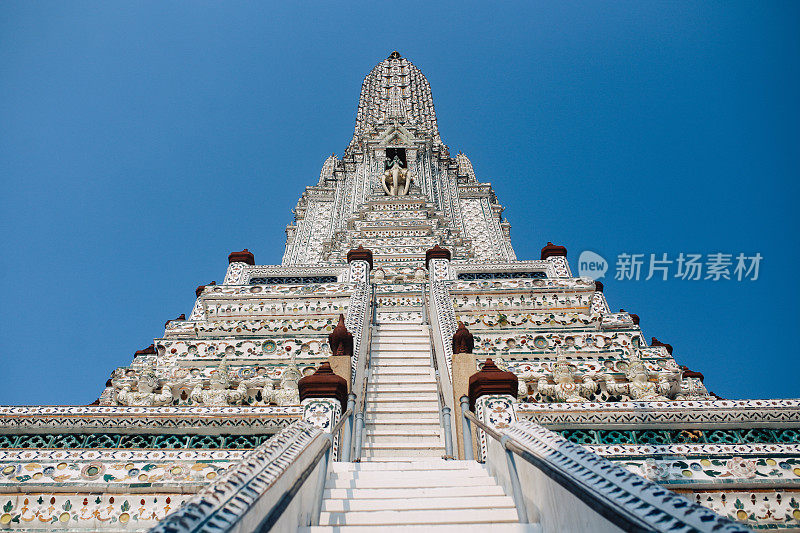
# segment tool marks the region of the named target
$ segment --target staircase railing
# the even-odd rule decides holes
[[[343,460],[348,461],[352,458],[354,462],[360,461],[364,427],[365,406],[370,364],[372,332],[376,319],[376,289],[373,283],[365,314],[367,321],[363,330],[364,338],[359,347],[355,377],[353,384],[353,392],[356,396],[354,400],[354,423],[351,429],[352,433],[352,443],[353,453],[343,456]]]
[[[423,324],[427,326],[430,341],[431,359],[435,373],[435,377],[445,444],[445,459],[454,459],[453,446],[453,439],[451,419],[451,414],[452,394],[445,394],[442,384],[442,377],[439,367],[436,348],[436,345],[432,328],[428,319],[429,315],[427,311],[428,304],[426,283],[423,283],[421,293],[422,294]]]
[[[602,531],[650,532],[655,531],[685,531],[743,533],[750,530],[743,525],[691,501],[631,472],[531,421],[521,420],[499,431],[481,421],[470,410],[464,410],[465,428],[472,422],[490,437],[487,441],[487,465],[505,486],[510,484],[520,523],[540,523],[544,532],[557,531]],[[606,519],[607,523],[598,523],[597,514]],[[505,455],[505,468],[501,468],[501,455]]]
[[[349,418],[352,413],[351,409],[347,409],[331,430],[331,432],[325,435],[328,441],[325,447],[324,453],[320,459],[319,455],[317,461],[321,459],[319,476],[317,483],[317,504],[312,514],[311,525],[315,526],[319,524],[319,520],[322,508],[322,503],[324,495],[324,490],[327,477],[328,466],[330,461],[330,452],[333,446],[334,439],[342,427],[345,421]],[[307,470],[310,473],[316,465],[315,464]]]

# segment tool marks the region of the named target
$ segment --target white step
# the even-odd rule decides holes
[[[423,333],[415,331],[394,330],[396,331],[391,331],[381,332],[372,336],[372,342],[381,341],[393,341],[401,339],[406,339],[421,343],[428,343],[430,346],[430,336],[427,332]]]
[[[433,459],[411,459],[405,458],[394,461],[383,462],[379,464],[371,463],[331,462],[330,465],[331,472],[375,470],[388,471],[412,471],[416,470],[420,471],[443,470],[465,470],[470,469],[488,472],[487,468],[482,464],[476,461]]]
[[[432,345],[430,339],[427,335],[423,337],[412,336],[404,333],[403,334],[391,335],[386,336],[372,337],[370,345],[372,349],[380,349],[386,347],[405,347],[409,349],[431,349]]]
[[[408,442],[412,443],[417,442],[430,442],[435,446],[442,446],[441,428],[431,425],[430,426],[409,428],[407,432],[401,430],[377,431],[379,432],[367,431],[363,437],[364,442],[376,442],[380,443],[387,442]]]
[[[370,393],[367,396],[368,401],[383,402],[398,402],[434,401],[434,402],[438,401],[438,394],[434,391],[407,391],[399,392],[378,390]]]
[[[430,358],[430,352],[426,350],[424,351],[412,351],[404,350],[390,351],[383,350],[378,352],[373,351],[370,360],[373,362],[377,360],[390,359],[412,359],[419,364],[426,365]]]
[[[467,524],[461,523],[459,524],[436,524],[414,525],[397,525],[393,526],[387,525],[376,526],[370,525],[319,526],[307,527],[298,528],[298,533],[370,533],[374,532],[381,533],[427,533],[431,532],[440,533],[538,533],[542,531],[540,524],[501,523],[477,523]]]
[[[427,333],[421,333],[405,331],[395,331],[387,334],[379,333],[371,337],[373,347],[377,343],[411,344],[420,344],[429,347],[431,346],[431,336]]]
[[[369,383],[379,387],[385,384],[408,384],[412,383],[417,384],[431,385],[435,386],[435,378],[429,374],[388,374],[384,372],[379,375],[374,375],[369,377]]]
[[[450,487],[485,486],[496,485],[495,479],[485,475],[468,478],[445,476],[418,480],[411,478],[396,478],[380,472],[374,472],[382,475],[369,479],[329,479],[326,484],[326,488],[331,489],[414,489]]]
[[[425,457],[413,456],[406,454],[399,453],[394,457],[390,457],[375,459],[369,459],[372,461],[384,463],[395,463],[399,461],[417,462],[424,461],[441,461],[446,460],[442,457]]]
[[[408,375],[426,375],[433,378],[431,367],[420,367],[414,366],[412,367],[400,367],[396,368],[392,367],[373,367],[372,369],[373,375],[399,375],[403,374]]]
[[[403,355],[418,359],[425,357],[430,358],[431,351],[429,349],[405,348],[395,346],[391,347],[383,347],[379,349],[373,349],[371,353],[371,360],[382,357],[395,358],[405,356]]]
[[[430,401],[416,401],[410,402],[407,400],[396,402],[377,402],[368,397],[365,407],[366,413],[373,413],[392,412],[400,410],[407,413],[411,418],[415,413],[422,412],[433,412],[438,414],[439,410],[438,401],[434,399]]]
[[[373,343],[378,342],[400,342],[407,341],[415,343],[424,343],[430,346],[431,340],[431,336],[426,332],[403,330],[392,330],[388,331],[381,331],[377,334],[372,335],[371,340]]]
[[[369,411],[365,413],[365,423],[384,422],[392,422],[405,420],[409,420],[418,423],[435,422],[438,424],[440,418],[438,410],[434,411],[420,411],[412,414],[399,410],[391,411]]]
[[[373,489],[351,488],[334,488],[326,487],[322,496],[326,499],[376,499],[383,498],[387,499],[410,498],[439,498],[453,496],[453,488],[449,487],[402,488],[387,488]],[[458,491],[459,497],[480,497],[501,496],[505,495],[503,489],[498,485],[493,483],[488,485],[474,485],[462,487]],[[381,466],[384,462],[362,462],[361,465],[372,465]]]
[[[369,378],[369,382],[375,382],[379,384],[384,380],[395,383],[408,381],[413,382],[422,382],[435,384],[435,376],[432,375],[429,369],[421,370],[417,370],[413,372],[408,372],[402,367],[386,367],[384,368],[373,369],[373,373]]]
[[[430,448],[434,447],[438,448],[443,447],[443,443],[439,435],[393,435],[373,435],[364,436],[362,447],[382,446],[395,447],[395,443],[416,445],[418,447]]]
[[[417,470],[409,471],[395,470],[389,475],[387,470],[354,470],[329,472],[327,483],[332,485],[341,480],[351,480],[355,482],[354,488],[361,488],[362,483],[366,485],[386,481],[387,477],[399,483],[417,483],[417,487],[429,487],[436,486],[444,479],[459,480],[464,483],[468,483],[472,479],[478,478],[484,482],[489,481],[494,484],[494,478],[484,469],[457,469],[445,471],[431,470]]]
[[[442,458],[445,454],[444,448],[424,448],[412,449],[392,447],[376,447],[372,448],[362,447],[361,461],[393,460],[400,456],[409,456],[417,458]]]
[[[391,435],[399,437],[414,436],[422,437],[429,436],[440,436],[442,432],[440,427],[437,421],[430,421],[430,423],[418,423],[413,425],[409,424],[404,426],[397,427],[393,427],[391,423],[372,423],[365,425],[365,437],[378,436],[387,436]]]
[[[438,424],[435,425],[431,424],[429,425],[421,425],[405,428],[397,428],[383,427],[377,428],[373,425],[365,428],[364,438],[368,439],[392,437],[398,440],[413,439],[417,438],[434,437],[439,438],[441,434]]]
[[[321,512],[320,517],[320,525],[389,525],[412,524],[453,524],[485,521],[498,522],[514,522],[518,520],[516,509],[499,508],[497,509],[479,509],[429,510],[407,511],[388,510],[384,511],[359,511],[343,513]]]
[[[427,371],[431,368],[429,363],[430,359],[427,355],[421,358],[409,357],[388,358],[384,357],[374,358],[371,361],[371,365],[374,370],[376,369],[390,367],[406,367],[413,368],[418,370]]]
[[[391,420],[365,421],[365,429],[371,431],[387,432],[392,431],[412,431],[416,428],[423,430],[435,428],[440,429],[438,415],[436,419],[414,420],[409,419]]]
[[[414,342],[422,342],[430,344],[431,337],[427,331],[413,330],[398,330],[394,329],[390,330],[384,330],[382,327],[380,330],[373,334],[371,338],[374,343],[377,340],[391,340],[406,339],[411,340]]]
[[[410,393],[417,392],[431,392],[436,393],[437,389],[435,382],[424,382],[386,383],[382,383],[378,387],[374,382],[370,381],[367,386],[367,393],[384,392],[406,392]]]
[[[414,339],[409,339],[405,337],[397,339],[383,339],[377,340],[373,339],[371,346],[373,353],[376,351],[421,351],[430,352],[431,346],[429,342],[421,342]]]
[[[322,510],[329,512],[372,511],[383,510],[419,510],[442,509],[469,509],[492,508],[514,508],[513,500],[507,496],[497,496],[465,497],[462,496],[441,498],[427,498],[363,499],[352,500],[348,499],[324,499]]]
[[[379,327],[379,332],[381,333],[389,331],[407,330],[420,331],[426,330],[427,326],[423,326],[420,324],[409,324],[397,323],[395,324],[381,324]]]

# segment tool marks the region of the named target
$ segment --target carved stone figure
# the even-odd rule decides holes
[[[711,396],[703,383],[703,377],[700,373],[683,370],[681,380],[677,382],[675,400],[707,400]],[[696,377],[698,374],[700,377]]]
[[[263,386],[260,391],[261,393],[261,404],[265,405],[269,405],[274,403],[277,404],[277,401],[275,397],[275,392],[273,380],[265,376]]]
[[[408,169],[402,168],[400,158],[395,156],[390,165],[384,173],[381,183],[386,194],[392,196],[403,196],[407,195],[412,180]]]
[[[274,398],[277,405],[282,406],[299,405],[300,401],[298,387],[298,382],[302,376],[293,362],[284,372],[280,381],[280,388],[274,391]]]
[[[538,390],[541,396],[552,399],[558,402],[587,402],[598,389],[598,385],[588,374],[583,376],[582,383],[575,379],[583,374],[573,370],[566,358],[562,346],[556,345],[556,363],[551,375],[554,384],[550,384],[546,377],[541,377],[538,382]]]
[[[612,377],[608,375],[604,376],[607,391],[611,394],[621,394],[638,401],[665,401],[669,399],[666,395],[672,390],[676,376],[658,372],[654,373],[649,372],[637,352],[631,352],[628,369],[626,371],[627,382],[621,383],[614,382]],[[657,378],[657,382],[650,381],[651,376]]]
[[[221,406],[241,404],[244,399],[247,395],[247,385],[243,380],[236,389],[230,389],[231,383],[228,373],[228,368],[227,363],[224,358],[216,370],[211,376],[209,389],[203,389],[201,384],[198,384],[191,393],[191,398],[199,404],[210,406]]]
[[[161,394],[155,392],[159,386],[159,379],[156,374],[154,366],[150,365],[142,370],[139,374],[135,392],[132,389],[134,383],[130,380],[126,380],[118,389],[116,394],[117,404],[127,406],[163,406],[171,404],[173,397],[169,384],[164,384]]]

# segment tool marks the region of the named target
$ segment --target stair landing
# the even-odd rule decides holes
[[[380,462],[354,463],[333,463],[326,483],[319,526],[300,528],[302,533],[359,532],[376,531],[387,532],[444,531],[492,532],[501,533],[538,531],[529,525],[519,524],[515,504],[484,466],[474,461],[460,461],[426,458],[417,458]]]

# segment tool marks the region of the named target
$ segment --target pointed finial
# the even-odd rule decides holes
[[[466,353],[472,353],[474,349],[474,337],[461,320],[460,322],[459,320],[457,329],[453,336],[452,343],[453,354]]]

